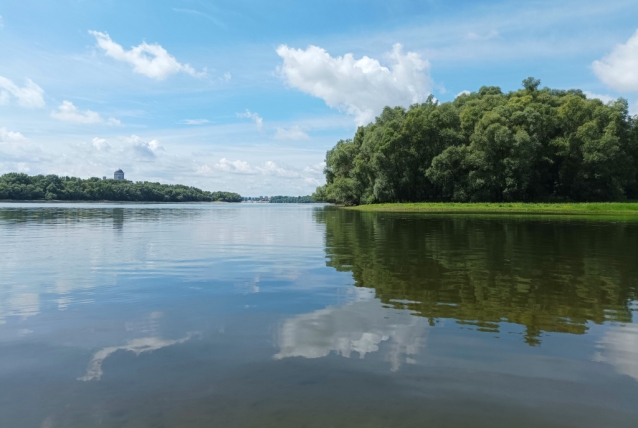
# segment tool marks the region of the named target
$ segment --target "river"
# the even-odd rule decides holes
[[[638,221],[573,216],[449,215],[362,213],[315,204],[37,204],[0,203],[0,427],[22,428],[95,427],[519,427],[638,427]]]

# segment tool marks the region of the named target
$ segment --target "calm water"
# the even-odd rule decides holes
[[[124,427],[638,427],[638,221],[598,221],[579,217],[443,216],[358,213],[314,205],[245,204],[235,205],[0,204],[0,428]]]

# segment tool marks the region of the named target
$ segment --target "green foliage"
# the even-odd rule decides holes
[[[43,175],[31,176],[19,173],[11,173],[0,176],[0,199],[23,200],[67,200],[90,201],[102,200],[115,201],[181,202],[198,202],[202,201],[241,202],[241,196],[235,193],[225,192],[208,192],[192,187],[181,185],[167,185],[149,182],[132,182],[124,180],[101,180],[97,178],[83,179],[72,177],[61,177],[54,175]]]
[[[473,202],[594,201],[615,201],[638,198],[638,119],[629,116],[627,102],[621,99],[606,105],[596,99],[588,100],[580,90],[539,89],[540,81],[531,77],[523,80],[523,89],[505,94],[497,87],[483,87],[477,92],[459,96],[452,102],[440,104],[431,97],[423,104],[416,104],[407,109],[386,107],[376,121],[358,129],[353,140],[341,140],[326,154],[326,185],[319,188],[313,196],[316,200],[348,205],[392,202],[444,201]]]
[[[286,196],[274,196],[269,198],[269,203],[314,203],[315,201],[312,196],[300,196],[296,197]]]

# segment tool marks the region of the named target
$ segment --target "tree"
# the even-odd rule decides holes
[[[0,199],[27,200],[95,200],[128,201],[179,202],[213,201],[234,202],[241,202],[241,196],[235,193],[225,192],[208,192],[192,187],[180,185],[166,185],[158,183],[121,181],[117,180],[102,180],[98,178],[82,179],[71,177],[62,178],[55,175],[44,175],[30,176],[24,174],[11,173],[0,176]]]
[[[628,115],[627,101],[622,100],[606,105],[596,99],[588,100],[581,90],[558,90],[540,87],[540,80],[531,77],[523,80],[523,89],[505,93],[497,86],[482,86],[478,92],[458,97],[452,102],[440,104],[431,97],[425,103],[412,105],[409,109],[386,107],[373,123],[358,128],[353,140],[342,140],[326,154],[326,185],[318,188],[314,195],[315,200],[349,205],[385,202],[443,201],[604,201],[638,198],[638,140],[637,119]]]

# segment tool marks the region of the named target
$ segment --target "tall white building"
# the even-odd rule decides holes
[[[120,169],[118,169],[118,170],[114,172],[114,180],[124,180],[124,172]]]

